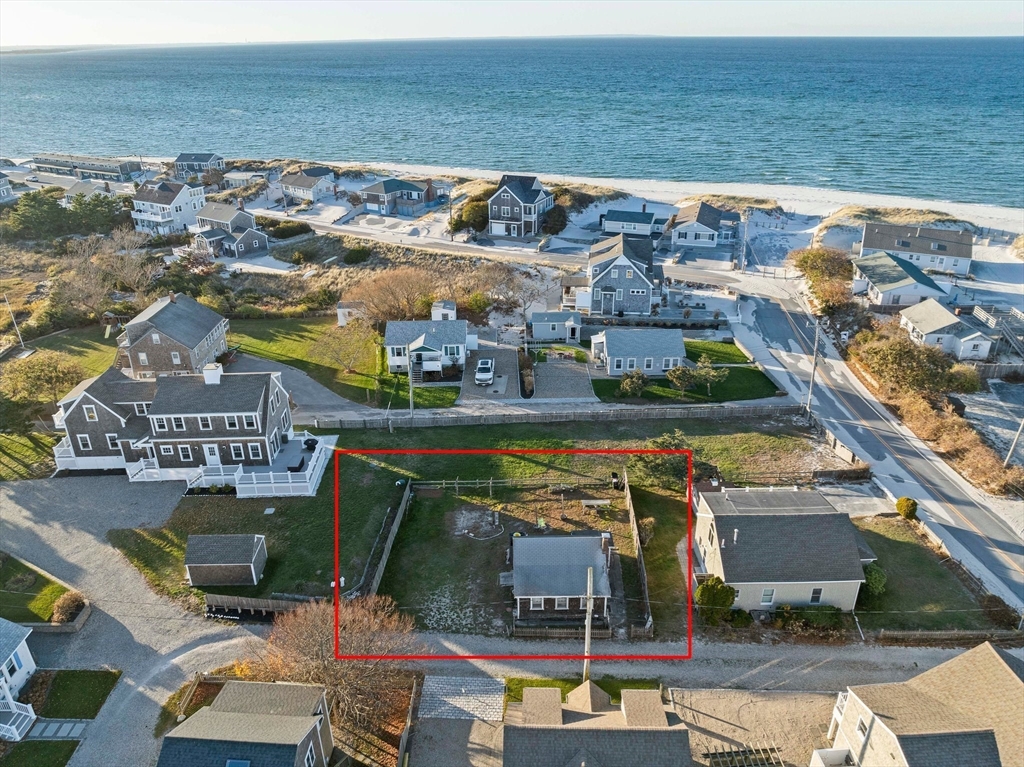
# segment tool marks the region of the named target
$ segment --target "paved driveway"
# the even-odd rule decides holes
[[[531,402],[552,401],[599,402],[598,398],[594,395],[587,364],[573,361],[556,359],[549,357],[547,361],[535,365],[535,392]]]
[[[466,366],[459,403],[486,400],[515,400],[520,399],[518,367],[518,352],[514,349],[485,346],[481,346],[479,350],[473,353]],[[495,375],[494,384],[485,387],[476,385],[474,380],[477,360],[491,356],[495,361]]]
[[[72,767],[103,764],[148,766],[154,764],[160,743],[151,736],[160,704],[195,671],[218,667],[243,654],[245,639],[252,635],[243,627],[225,626],[182,611],[176,604],[151,592],[142,576],[105,540],[108,529],[158,525],[165,522],[181,497],[182,483],[130,483],[122,476],[61,478],[0,484],[0,540],[4,549],[48,571],[82,591],[93,603],[93,612],[78,634],[33,634],[28,642],[40,668],[97,668],[106,666],[123,670],[123,674],[96,720],[87,726],[82,744],[71,761]]]

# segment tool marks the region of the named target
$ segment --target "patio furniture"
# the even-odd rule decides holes
[[[304,469],[305,465],[305,456],[300,456],[298,463],[292,464],[287,467],[289,472],[300,472]]]
[[[303,440],[303,445],[306,450],[313,451],[316,447],[318,443],[317,439],[311,437]]]

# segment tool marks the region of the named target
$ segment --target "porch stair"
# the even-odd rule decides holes
[[[423,383],[423,369],[421,364],[413,363],[410,369],[410,374],[411,380],[414,385]]]

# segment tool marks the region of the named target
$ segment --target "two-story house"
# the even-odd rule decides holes
[[[861,257],[883,252],[910,263],[923,270],[931,270],[959,275],[967,275],[971,268],[973,252],[973,233],[964,230],[942,229],[875,223],[865,223],[859,250]]]
[[[660,306],[663,280],[662,267],[654,265],[653,242],[649,239],[636,239],[620,234],[591,245],[587,269],[584,274],[563,279],[562,309],[592,315],[650,315],[653,306]]]
[[[132,380],[113,367],[97,377],[84,381],[61,400],[53,423],[67,434],[54,450],[58,469],[125,469],[131,481],[191,479],[205,467],[242,466],[269,466],[294,433],[287,394],[279,373],[250,373],[224,374],[221,364],[205,365],[201,375],[166,376],[145,380]]]
[[[386,215],[416,216],[427,209],[436,206],[438,202],[438,191],[430,178],[424,181],[415,181],[393,178],[389,178],[364,187],[360,192],[366,211]]]
[[[131,214],[137,231],[144,232],[154,235],[164,235],[185,232],[190,226],[195,224],[198,211],[205,205],[205,191],[201,183],[184,183],[165,181],[151,181],[140,186],[133,199],[133,209]]]
[[[109,181],[126,182],[131,181],[134,174],[142,171],[141,161],[112,158],[48,153],[36,155],[30,162],[30,166],[38,173],[74,176],[80,179],[94,178]]]
[[[13,202],[15,198],[9,177],[0,171],[0,204],[4,204],[9,202]]]
[[[850,686],[838,696],[828,733],[833,746],[813,751],[810,767],[836,767],[847,764],[856,767],[968,767],[1009,767],[1024,764],[1022,709],[1024,702],[1024,661],[1007,651],[986,642],[903,682]]]
[[[551,192],[545,189],[536,176],[503,175],[499,182],[498,189],[488,201],[488,213],[489,219],[488,232],[493,236],[524,237],[537,235],[543,223],[545,213],[554,206],[554,198]]]
[[[197,213],[197,221],[193,229],[195,234],[193,245],[199,252],[204,252],[214,256],[228,256],[235,257],[265,255],[269,249],[269,237],[257,227],[254,216],[245,210],[240,200],[237,207],[225,203],[209,202]]]
[[[990,352],[993,340],[979,330],[965,323],[951,311],[934,299],[927,299],[900,312],[900,324],[909,334],[912,341],[919,345],[936,347],[960,360],[986,360]]]
[[[128,376],[140,379],[149,379],[159,376],[199,373],[227,349],[226,338],[229,321],[189,296],[172,293],[159,299],[125,324],[124,331],[118,338],[118,357],[115,363]]]
[[[214,153],[181,153],[174,159],[175,177],[182,180],[186,180],[194,176],[201,180],[202,175],[212,170],[217,170],[223,173],[226,167],[224,158]]]
[[[336,193],[335,175],[333,169],[321,166],[304,169],[296,173],[284,175],[280,180],[282,191],[286,197],[291,199],[316,201],[328,195],[332,195]]]
[[[708,248],[715,247],[720,243],[732,242],[735,238],[736,226],[740,217],[721,210],[705,202],[701,201],[681,208],[670,223],[670,247],[675,250],[692,247],[701,247]]]

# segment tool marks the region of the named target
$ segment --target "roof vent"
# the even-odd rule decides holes
[[[734,545],[736,545],[738,541],[738,529],[734,528],[734,532],[733,541]]]

